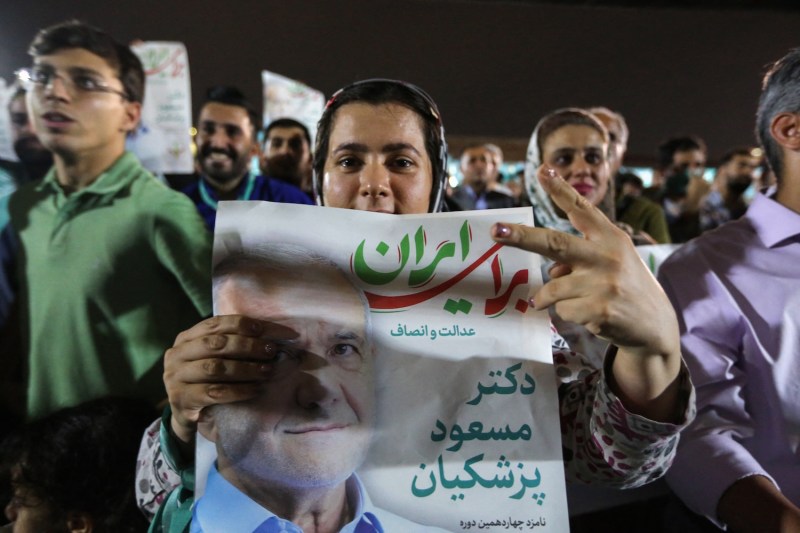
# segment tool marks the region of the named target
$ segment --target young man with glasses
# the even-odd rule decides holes
[[[14,243],[0,255],[9,259],[4,270],[19,304],[22,341],[27,371],[27,416],[34,417],[108,393],[142,397],[156,403],[165,397],[161,376],[161,354],[178,332],[210,313],[210,239],[192,203],[186,197],[163,186],[125,148],[125,137],[140,121],[145,76],[140,62],[128,47],[118,44],[109,35],[75,20],[40,31],[30,47],[34,67],[20,71],[18,78],[28,91],[27,102],[33,125],[43,145],[53,153],[54,165],[41,182],[18,188],[9,201],[10,223],[1,242]]]

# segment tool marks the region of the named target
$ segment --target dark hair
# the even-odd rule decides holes
[[[44,55],[48,55],[63,49],[77,48],[86,50],[102,58],[117,72],[117,76],[121,81],[127,98],[133,102],[143,102],[144,96],[144,71],[140,60],[128,47],[117,42],[106,33],[97,28],[76,20],[71,20],[54,25],[42,30],[36,35],[29,49],[29,54],[34,58]]]
[[[91,518],[96,532],[122,533],[147,531],[147,521],[137,507],[135,499],[135,468],[141,434],[157,415],[154,408],[144,401],[125,398],[102,398],[58,411],[23,427],[17,435],[8,441],[9,457],[14,465],[13,484],[31,495],[33,505],[44,505],[52,524],[66,524],[68,513],[87,513]]]
[[[773,138],[770,131],[772,119],[777,115],[784,112],[800,113],[800,48],[795,48],[773,64],[764,78],[756,116],[756,135],[764,150],[767,161],[780,184],[783,169],[782,150],[780,145]]]
[[[402,81],[382,79],[371,79],[354,83],[339,90],[329,100],[318,123],[316,142],[314,150],[313,165],[314,174],[313,181],[314,193],[319,203],[322,204],[322,177],[329,146],[329,139],[336,111],[343,106],[350,103],[364,103],[375,105],[395,103],[407,107],[416,113],[421,119],[425,138],[425,146],[432,165],[432,187],[429,205],[429,212],[440,211],[447,177],[446,167],[447,163],[447,149],[441,116],[433,99],[421,89],[411,84]]]
[[[723,165],[731,161],[734,157],[739,156],[745,156],[752,157],[752,147],[743,147],[745,146],[732,149],[725,153],[719,162],[719,166]]]
[[[494,155],[496,153],[485,143],[472,143],[465,146],[461,151],[460,157],[463,157],[466,152],[470,150],[481,149],[485,150],[489,152]]]
[[[279,118],[269,123],[269,124],[264,131],[264,141],[265,143],[272,129],[280,127],[281,128],[298,128],[302,130],[305,139],[310,147],[312,146],[309,130],[305,125],[295,119],[287,118]]]
[[[643,181],[640,177],[635,174],[631,173],[621,173],[618,175],[618,179],[620,186],[626,184],[631,184],[639,189],[643,189],[644,185]]]
[[[203,106],[211,102],[219,103],[243,108],[247,113],[250,121],[253,127],[253,138],[255,138],[256,134],[260,129],[260,123],[259,116],[254,107],[239,88],[232,86],[224,86],[220,85],[209,88],[206,93],[206,97]]]
[[[702,139],[694,135],[687,135],[672,137],[663,142],[658,146],[657,157],[658,170],[666,170],[672,165],[673,157],[676,152],[681,152],[699,150],[706,154],[707,150],[706,145]]]
[[[13,91],[11,95],[7,101],[7,108],[10,110],[12,103],[18,99],[26,96],[27,91],[17,82],[13,87]]]
[[[587,111],[595,115],[605,115],[618,123],[623,139],[617,139],[617,142],[627,145],[629,137],[629,129],[626,121],[623,115],[620,113],[603,106],[596,106],[587,109]],[[611,136],[611,132],[609,132],[609,137]]]
[[[21,97],[25,97],[27,93],[26,89],[23,87],[18,83],[14,85],[14,90],[10,98],[9,97],[9,102]]]

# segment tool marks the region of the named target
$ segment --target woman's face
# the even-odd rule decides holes
[[[334,114],[323,173],[322,192],[325,206],[400,214],[415,214],[428,212],[432,186],[432,164],[425,147],[425,140],[421,117],[404,105],[392,103],[376,105],[355,102],[343,105]]]
[[[542,144],[542,161],[557,170],[561,175],[577,192],[588,200],[591,204],[596,206],[601,202],[607,191],[610,171],[606,155],[608,146],[600,132],[589,126],[583,125],[566,125],[554,131]]]

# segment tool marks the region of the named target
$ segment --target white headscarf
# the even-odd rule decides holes
[[[556,110],[548,114],[539,121],[533,132],[528,145],[525,167],[525,181],[527,194],[533,208],[536,222],[544,227],[557,230],[576,235],[582,235],[568,220],[559,216],[548,194],[538,181],[537,172],[542,163],[542,155],[539,148],[539,135],[542,125],[554,115],[570,112],[582,115],[586,115],[589,121],[593,120],[602,131],[607,131],[600,121],[584,109],[571,107]],[[608,138],[607,132],[604,137]]]

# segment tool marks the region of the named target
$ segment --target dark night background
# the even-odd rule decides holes
[[[692,132],[706,138],[712,160],[733,146],[754,142],[752,131],[760,80],[767,64],[800,43],[800,2],[740,0],[693,2],[573,1],[561,2],[434,0],[300,0],[218,1],[0,0],[0,76],[9,81],[15,69],[29,64],[26,48],[37,29],[73,16],[102,27],[124,43],[133,39],[182,41],[188,47],[195,109],[207,86],[219,83],[237,84],[259,104],[261,69],[268,69],[302,81],[329,94],[346,83],[368,77],[401,78],[421,85],[438,101],[453,148],[466,137],[496,137],[510,148],[524,146],[539,116],[558,107],[604,105],[623,112],[631,129],[629,161],[651,159],[657,144],[670,134]]]

